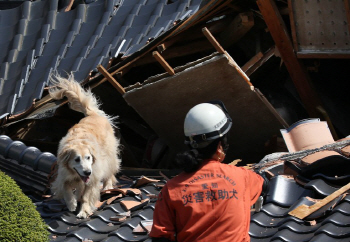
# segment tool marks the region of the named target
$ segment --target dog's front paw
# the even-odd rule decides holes
[[[77,218],[87,218],[91,213],[91,212],[84,210],[82,210],[78,213]]]
[[[76,210],[77,206],[77,201],[72,201],[67,203],[67,207],[69,211],[74,212]]]

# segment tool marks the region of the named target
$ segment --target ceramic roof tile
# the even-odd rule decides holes
[[[109,209],[113,211],[117,214],[123,213],[127,211],[120,203],[119,201],[118,203],[114,203],[110,205],[105,206],[105,210]]]
[[[89,221],[84,222],[79,225],[81,227],[87,227],[93,231],[97,232],[98,233],[108,233],[118,229],[121,226],[114,224],[110,223],[106,223],[106,222],[98,218],[94,218],[96,219],[92,219]]]
[[[310,206],[316,202],[315,198],[321,199],[336,190],[340,186],[335,186],[320,177],[300,185],[293,180],[279,175],[271,179],[270,193],[260,212],[251,215],[251,224],[249,232],[252,241],[350,241],[350,195],[339,197],[309,216],[305,220],[297,219],[287,213],[302,204]],[[88,219],[77,219],[75,213],[67,212],[62,204],[56,201],[36,203],[38,210],[50,227],[49,231],[56,237],[55,242],[59,239],[66,241],[80,241],[84,239],[91,239],[95,241],[144,241],[148,239],[147,234],[136,234],[132,231],[143,221],[152,219],[155,203],[151,200],[131,209],[131,216],[121,221],[110,219],[126,212],[123,202],[143,202],[150,194],[157,195],[165,182],[137,177],[123,183],[131,187],[137,184],[141,194],[126,192],[122,198],[118,198],[109,205],[103,206]],[[7,155],[9,148],[13,142],[7,136],[0,136],[0,155]],[[22,144],[17,142],[21,148],[11,150],[19,160],[25,148]],[[26,163],[34,166],[34,169],[38,155],[28,155]],[[12,161],[13,166],[12,170],[16,170],[17,161]],[[31,174],[36,172],[32,169],[25,174]],[[312,225],[309,220],[315,220],[316,224]],[[287,192],[292,199],[285,197]]]
[[[249,234],[251,237],[258,238],[269,238],[276,234],[278,231],[278,227],[269,227],[261,226],[255,223],[251,223],[250,226]]]
[[[324,181],[321,179],[315,179],[306,184],[304,187],[308,189],[313,189],[319,194],[325,197],[331,194],[337,190],[338,189],[329,185]]]
[[[324,233],[332,237],[339,238],[350,238],[350,227],[341,227],[336,225],[332,223],[326,223],[326,224],[321,226],[315,233],[315,235],[317,235],[321,233]]]
[[[289,242],[308,241],[312,238],[314,234],[312,232],[310,233],[302,233],[294,232],[288,229],[284,229],[279,231],[271,238],[271,241],[280,240],[280,241]]]
[[[319,178],[323,180],[327,183],[336,186],[341,186],[346,184],[350,182],[350,175],[346,174],[345,174],[341,176],[329,176],[321,173],[317,173],[312,176],[312,179],[319,179]]]
[[[2,68],[7,67],[4,63],[9,51],[14,52],[24,50],[29,53],[33,48],[39,68],[44,65],[47,70],[54,71],[58,68],[65,72],[74,71],[79,82],[85,80],[91,71],[95,71],[97,64],[107,65],[110,58],[114,56],[126,33],[126,41],[119,53],[131,55],[147,44],[148,39],[156,37],[169,28],[174,21],[184,14],[189,6],[195,13],[201,1],[177,1],[167,5],[168,1],[148,1],[144,0],[128,1],[100,0],[90,4],[80,4],[75,8],[67,12],[57,10],[58,0],[54,1],[46,1],[24,2],[22,7],[0,11],[0,30],[7,34],[0,34],[0,61]],[[40,99],[48,79],[43,76],[41,69],[36,69],[31,61],[29,70],[17,68],[18,72],[16,76],[25,77],[23,94],[13,91],[7,95],[3,94],[0,99],[7,100],[0,108],[0,117],[12,114],[19,114],[25,112],[33,104],[33,100]],[[111,49],[103,53],[89,58],[87,51],[96,47],[112,45]],[[74,67],[64,65],[66,58],[78,56],[83,57],[79,66],[78,62]],[[104,31],[116,24],[122,23],[113,34],[105,35]],[[82,34],[89,42],[77,45]],[[73,44],[75,53],[69,50],[66,56],[66,51]],[[6,76],[4,82],[9,82],[10,76]],[[28,78],[38,81],[34,82],[27,82]],[[76,43],[74,40],[77,34],[79,34]],[[14,75],[15,72],[5,72]],[[62,65],[58,62],[61,57]],[[13,57],[10,61],[14,63]]]
[[[349,215],[345,215],[339,212],[335,212],[333,213],[325,219],[324,220],[322,223],[323,225],[327,223],[332,223],[337,226],[343,226],[341,227],[350,226],[350,217]]]
[[[322,234],[324,233],[320,234],[319,234],[313,237],[310,241],[311,242],[324,241],[341,242],[345,242],[349,241],[349,238],[335,238],[330,236],[326,234]]]
[[[48,229],[51,233],[59,235],[67,235],[67,234],[76,230],[80,227],[76,226],[69,225],[67,224],[62,221],[58,220],[54,220],[48,224],[49,228]]]
[[[80,227],[80,228],[66,235],[67,238],[72,237],[78,238],[81,241],[88,240],[97,241],[101,241],[109,236],[108,235],[107,233],[97,233],[91,230],[90,228],[86,227]]]
[[[335,212],[339,212],[346,215],[350,215],[350,203],[346,202],[344,202],[334,208],[333,211]]]
[[[127,221],[121,225],[120,225],[121,227],[126,226],[130,227],[132,229],[136,228],[137,226],[140,222],[140,221],[144,220],[140,217],[134,217],[132,218],[128,221]]]
[[[136,217],[136,216],[141,218],[143,220],[153,220],[153,214],[154,210],[151,208],[144,208],[142,211],[132,217]]]
[[[270,189],[268,195],[267,193],[266,203],[273,202],[283,207],[286,207],[290,206],[300,198],[306,196],[312,195],[313,191],[305,189],[301,186],[296,183],[293,179],[282,176],[276,176],[271,179],[270,184]]]
[[[280,229],[278,230],[288,229],[293,232],[298,233],[306,233],[306,234],[315,232],[316,230],[320,228],[321,224],[311,225],[309,224],[311,223],[302,223],[304,224],[297,223],[293,221],[288,221],[290,222],[285,223],[277,229]]]
[[[125,241],[143,241],[147,239],[148,237],[148,235],[138,235],[134,234],[132,229],[129,227],[125,226],[123,227],[119,227],[121,228],[109,234],[111,235],[115,235],[119,238]]]
[[[271,240],[271,238],[257,238],[251,237],[251,242],[270,242]]]
[[[98,218],[107,223],[118,223],[116,224],[120,223],[112,220],[110,220],[110,218],[115,216],[118,215],[117,213],[112,210],[107,209],[109,210],[104,210],[95,212],[91,217],[92,218]]]

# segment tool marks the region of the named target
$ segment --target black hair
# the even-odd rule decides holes
[[[221,138],[217,139],[213,141],[207,146],[203,148],[192,149],[188,151],[181,153],[177,154],[175,160],[177,166],[184,171],[188,173],[196,171],[201,165],[204,159],[205,160],[211,158],[215,153],[217,149],[219,142],[222,141],[222,146],[224,149],[225,154],[227,151],[228,146],[227,141],[227,135],[225,135]]]

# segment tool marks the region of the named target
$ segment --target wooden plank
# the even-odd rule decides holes
[[[218,52],[222,54],[226,53],[225,52],[225,51],[222,46],[221,46],[210,32],[205,26],[202,30],[204,35],[205,35],[205,36],[214,47],[216,50]]]
[[[273,39],[280,53],[286,67],[305,107],[311,118],[312,117],[318,117],[318,113],[316,109],[320,102],[315,92],[311,87],[310,83],[310,79],[307,73],[306,69],[301,62],[301,61],[296,58],[291,40],[288,35],[288,31],[274,1],[272,0],[257,0],[258,6],[262,14]]]
[[[157,42],[155,42],[154,46],[157,46],[161,44],[165,41],[182,32],[188,28],[192,26],[201,21],[207,20],[213,17],[219,11],[229,4],[232,1],[228,0],[212,0],[198,11],[173,31],[163,38],[157,38]],[[150,52],[145,52],[135,57],[130,61],[124,64],[125,65],[111,67],[111,76],[118,72],[123,70],[124,68],[132,65]],[[106,78],[104,78],[90,85],[91,88],[94,88],[106,81]],[[153,48],[153,44],[148,46]]]
[[[125,94],[125,90],[112,76],[102,65],[98,65],[97,68],[100,73],[114,86],[112,87],[115,87],[119,93],[123,95]]]
[[[251,90],[253,91],[254,90],[254,86],[253,85],[250,81],[249,77],[246,74],[238,65],[230,55],[225,51],[226,58],[229,60],[229,64],[236,69],[237,72],[245,82],[249,85]]]
[[[311,206],[308,206],[304,204],[299,206],[295,209],[289,212],[288,214],[298,218],[301,219],[303,219],[319,209],[327,204],[350,189],[350,183],[347,184],[322,200],[318,202]]]
[[[348,50],[350,41],[348,20],[346,12],[348,1],[307,1],[289,0],[288,2],[290,10],[290,20],[291,24],[294,47],[298,52],[303,51],[313,51],[316,55],[318,51],[331,53],[343,50]]]
[[[174,45],[178,44],[183,45],[182,43],[190,44],[193,42],[199,41],[203,39],[203,35],[202,31],[203,27],[207,27],[210,32],[214,35],[218,34],[224,31],[230,23],[233,20],[229,17],[222,19],[213,22],[197,25],[199,26],[192,26],[190,29],[191,34],[189,36],[188,32],[183,32],[167,40],[160,45],[157,46],[157,50],[161,53]],[[193,49],[197,51],[197,53],[199,48],[195,48]],[[185,54],[187,53],[183,53],[183,55]]]
[[[165,60],[159,53],[158,51],[153,51],[152,53],[153,57],[157,60],[168,73],[170,75],[175,75],[175,71],[173,69]]]
[[[247,72],[247,70],[257,63],[263,56],[264,55],[260,52],[259,52],[249,60],[246,64],[241,67],[241,69],[245,72]]]
[[[253,74],[256,70],[266,62],[273,56],[275,55],[275,46],[272,47],[264,53],[262,58],[261,58],[255,63],[251,66],[245,71],[246,75],[249,76]],[[246,63],[245,65],[247,65]]]

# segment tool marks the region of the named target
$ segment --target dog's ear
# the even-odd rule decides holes
[[[96,152],[95,148],[91,147],[88,148],[90,153],[92,157],[92,163],[94,163],[96,159]]]
[[[68,162],[73,152],[73,150],[67,147],[65,147],[59,152],[58,157],[58,164],[63,164]]]

